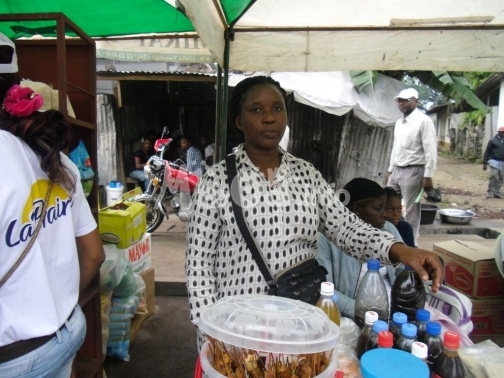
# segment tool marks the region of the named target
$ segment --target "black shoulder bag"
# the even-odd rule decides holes
[[[269,270],[257,244],[250,231],[244,217],[241,205],[241,197],[239,189],[236,169],[235,155],[229,155],[226,159],[226,165],[228,180],[229,192],[235,218],[238,226],[252,255],[268,285],[268,294],[278,296],[299,300],[314,305],[316,304],[320,296],[320,287],[322,282],[326,281],[327,270],[319,264],[315,258],[308,258],[284,270],[279,272],[273,276]]]

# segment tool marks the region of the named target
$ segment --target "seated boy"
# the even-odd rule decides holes
[[[403,240],[406,245],[414,248],[417,247],[414,242],[414,236],[412,226],[406,221],[402,217],[402,207],[401,200],[402,198],[400,194],[391,187],[384,188],[387,199],[385,205],[385,216],[386,220],[394,225],[397,229]]]

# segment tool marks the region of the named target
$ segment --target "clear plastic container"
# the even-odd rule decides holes
[[[430,322],[430,315],[431,315],[429,311],[424,309],[418,309],[416,312],[416,320],[414,323],[417,327],[417,338],[420,342],[424,342],[426,331],[426,325],[429,320]]]
[[[465,378],[467,375],[465,368],[459,356],[458,351],[460,347],[460,336],[454,332],[448,331],[444,333],[443,340],[443,351],[433,368],[432,378]]]
[[[390,323],[389,327],[390,331],[393,335],[393,339],[394,343],[397,341],[401,334],[401,330],[402,324],[406,323],[407,322],[407,318],[406,314],[400,312],[397,312],[393,313],[392,321]]]
[[[404,323],[401,328],[401,335],[395,344],[395,348],[411,353],[412,344],[417,341],[416,337],[417,333],[417,328],[414,324],[410,323]]]
[[[372,327],[374,323],[378,320],[378,314],[373,311],[367,311],[365,315],[365,325],[362,329],[358,339],[356,350],[357,356],[360,359],[363,354],[364,354],[366,350],[366,346],[369,340],[370,335],[372,331]]]
[[[223,343],[228,350],[240,348],[245,349],[248,356],[252,352],[264,358],[281,358],[295,361],[300,354],[306,355],[323,352],[330,361],[329,366],[324,372],[329,378],[335,375],[338,357],[337,352],[340,331],[338,326],[330,320],[321,309],[303,302],[281,297],[262,295],[241,295],[222,298],[213,305],[203,310],[200,317],[199,326],[200,330],[208,336]],[[219,377],[211,374],[209,369],[204,367],[204,360],[210,358],[203,350],[200,355],[205,373],[212,376]]]
[[[427,346],[428,350],[428,360],[429,368],[432,372],[433,367],[438,360],[443,350],[443,345],[441,337],[441,324],[437,322],[428,322],[426,326],[426,333],[424,342]]]
[[[426,293],[423,282],[416,272],[407,266],[404,271],[397,276],[392,286],[391,293],[391,307],[390,311],[393,313],[398,312],[406,313],[409,322],[414,322],[416,318],[416,310],[425,308]]]
[[[387,290],[383,278],[379,272],[380,266],[380,262],[375,259],[369,259],[367,262],[368,271],[364,275],[358,287],[355,298],[355,312],[354,319],[357,325],[362,328],[365,324],[365,315],[366,311],[373,311],[378,313],[379,320],[388,322],[389,316],[389,306]]]

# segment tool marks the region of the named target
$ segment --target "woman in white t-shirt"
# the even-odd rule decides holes
[[[3,109],[0,113],[0,148],[4,156],[0,171],[3,183],[0,187],[0,228],[2,242],[0,246],[0,377],[70,377],[72,362],[85,337],[86,331],[85,318],[78,304],[79,293],[86,288],[99,271],[100,266],[105,258],[97,227],[82,189],[77,168],[62,151],[70,147],[70,128],[63,113],[52,110],[38,112],[44,101],[29,88],[22,88],[16,85],[8,90],[1,85],[12,80],[12,74],[1,74],[0,79],[0,96],[3,100]],[[42,221],[38,234],[34,237],[35,228]],[[46,213],[42,220],[44,202],[47,202]],[[27,250],[24,260],[19,258]],[[27,247],[33,238],[31,248]]]

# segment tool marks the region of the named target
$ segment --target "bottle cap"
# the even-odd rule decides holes
[[[403,323],[401,327],[401,334],[407,337],[416,337],[417,333],[417,326],[411,323]]]
[[[401,312],[395,312],[393,315],[393,322],[397,324],[397,325],[401,325],[407,322],[407,315]]]
[[[376,259],[369,259],[368,258],[367,263],[368,270],[379,270],[380,266],[380,262]]]
[[[378,320],[373,323],[373,331],[376,333],[378,333],[382,331],[386,331],[388,330],[388,326],[386,322],[379,320]]]
[[[334,284],[330,282],[322,282],[321,285],[321,295],[331,295],[331,297],[334,293]]]
[[[111,181],[109,185],[110,188],[115,188],[116,186],[116,182],[115,181]]]
[[[426,333],[430,334],[431,335],[437,336],[441,334],[441,325],[437,322],[430,321],[432,322],[427,322],[426,327]]]
[[[457,333],[450,331],[448,331],[444,333],[443,345],[448,348],[454,349],[458,349],[460,346],[460,337]]]
[[[426,322],[430,320],[430,313],[428,310],[422,309],[418,309],[416,312],[416,320],[423,322]]]
[[[428,349],[427,345],[421,342],[414,342],[412,345],[411,354],[421,359],[427,359],[428,355]]]
[[[378,345],[383,348],[391,348],[393,345],[393,336],[391,332],[387,331],[380,331],[378,334]]]
[[[372,324],[378,320],[378,315],[376,312],[372,311],[367,311],[365,314],[365,323],[370,324]]]

